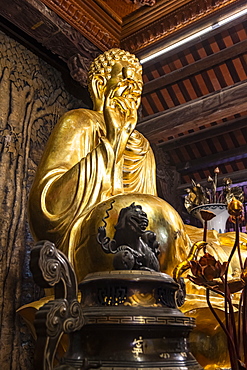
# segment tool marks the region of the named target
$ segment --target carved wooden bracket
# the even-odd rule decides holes
[[[68,61],[67,64],[69,68],[70,72],[72,78],[78,82],[84,87],[87,87],[88,70],[89,70],[90,65],[92,62],[92,60],[82,56],[81,54],[75,54],[77,55],[73,55]]]
[[[111,48],[119,47],[119,38],[121,30],[121,24],[103,11],[96,3],[89,0],[84,0],[82,5],[81,3],[75,0],[43,0],[41,1],[51,9],[69,24],[83,35],[101,50],[104,51]]]
[[[36,314],[34,323],[37,335],[37,340],[34,361],[34,366],[36,370],[51,370],[53,367],[53,363],[56,350],[62,335],[65,333],[69,334],[78,330],[83,326],[84,320],[81,306],[77,299],[77,280],[74,271],[65,255],[56,249],[54,244],[48,241],[41,241],[35,246],[31,252],[31,259],[30,266],[35,282],[40,286],[47,288],[54,287],[55,293],[55,299],[50,301],[38,310]]]

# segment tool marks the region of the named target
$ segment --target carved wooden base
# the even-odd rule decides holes
[[[65,364],[83,369],[89,368],[110,369],[139,369],[140,363],[142,369],[190,369],[197,370],[201,368],[189,351],[187,344],[187,338],[194,325],[194,319],[185,317],[176,307],[175,297],[178,287],[171,277],[162,273],[143,271],[114,271],[89,274],[79,286],[82,294],[82,300],[81,304],[84,318],[84,325],[80,331],[74,335],[70,348],[64,359]]]

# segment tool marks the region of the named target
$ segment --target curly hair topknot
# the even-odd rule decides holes
[[[114,65],[116,61],[120,60],[123,61],[127,61],[133,65],[138,73],[142,73],[142,67],[137,57],[127,51],[115,48],[116,49],[111,49],[98,56],[92,63],[89,70],[88,77],[88,88],[91,96],[92,93],[91,88],[91,84],[92,79],[95,74],[103,74],[106,78],[107,80],[110,79],[111,75],[112,66]]]

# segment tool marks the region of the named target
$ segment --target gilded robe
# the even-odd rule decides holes
[[[106,129],[102,113],[96,112],[84,109],[77,109],[69,112],[64,115],[55,127],[49,139],[44,153],[38,168],[30,194],[29,203],[29,214],[31,230],[37,240],[47,239],[54,242],[58,248],[66,254],[73,264],[74,252],[75,248],[81,243],[81,232],[91,211],[100,203],[115,195],[135,192],[145,194],[156,195],[155,164],[153,153],[147,140],[137,131],[132,132],[121,160],[116,164],[114,153],[111,145],[106,137]]]

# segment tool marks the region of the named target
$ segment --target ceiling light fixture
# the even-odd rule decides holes
[[[174,49],[207,33],[228,23],[233,20],[242,16],[243,15],[247,14],[247,8],[241,11],[234,14],[206,28],[179,41],[157,52],[142,59],[140,59],[141,64],[143,64],[149,61]]]

